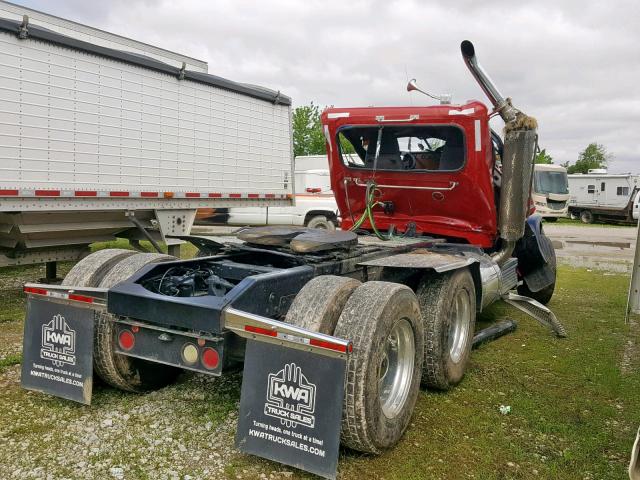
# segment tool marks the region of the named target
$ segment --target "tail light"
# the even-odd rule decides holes
[[[306,192],[311,193],[319,193],[321,192],[321,188],[309,187],[310,188],[306,188]]]
[[[122,330],[118,337],[119,346],[124,350],[129,351],[134,347],[135,343],[135,337],[133,333],[129,330]]]
[[[217,351],[212,348],[208,347],[203,350],[202,357],[202,363],[204,367],[210,370],[217,368],[219,363],[219,355]]]

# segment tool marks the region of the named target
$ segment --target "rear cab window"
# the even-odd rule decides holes
[[[462,169],[466,160],[464,136],[463,131],[458,127],[449,125],[436,126],[405,125],[401,126],[386,125],[382,126],[346,127],[338,131],[338,143],[342,160],[345,166],[352,168],[371,170],[406,171],[418,172],[455,171]]]

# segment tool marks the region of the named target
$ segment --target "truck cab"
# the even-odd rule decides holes
[[[426,234],[489,248],[494,247],[497,237],[497,225],[496,190],[494,186],[493,173],[495,158],[489,125],[489,112],[485,105],[476,100],[466,104],[406,107],[332,108],[325,110],[322,117],[327,143],[333,190],[341,213],[343,230],[351,228],[367,207],[365,192],[368,182],[375,180],[375,205],[372,211],[377,229],[403,233]],[[368,220],[361,227],[371,228]]]

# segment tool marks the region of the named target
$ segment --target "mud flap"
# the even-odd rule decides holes
[[[23,388],[38,391],[85,404],[90,404],[92,393],[92,367],[94,310],[37,298],[28,298],[24,335],[21,384]]]
[[[329,479],[336,478],[344,389],[346,358],[331,358],[304,350],[289,348],[276,344],[247,340],[236,445],[242,451],[295,467]]]
[[[549,264],[545,264],[528,272],[523,278],[527,286],[531,292],[537,292],[545,288],[555,282],[556,278],[556,273],[553,267]]]
[[[536,214],[527,218],[525,230],[525,235],[518,242],[514,253],[518,260],[518,267],[526,285],[531,292],[537,292],[541,290],[555,282],[555,266],[553,248],[552,242],[546,236],[543,231],[542,223],[542,218]]]

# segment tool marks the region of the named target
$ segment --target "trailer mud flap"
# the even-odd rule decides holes
[[[22,372],[21,383],[24,388],[49,394],[85,404],[90,404],[92,392],[92,367],[94,311],[88,308],[76,307],[66,304],[35,298],[28,299],[24,334]]]
[[[289,348],[274,344],[247,340],[236,445],[242,451],[282,463],[331,479],[336,478],[344,389],[346,358],[331,358],[307,351]]]

